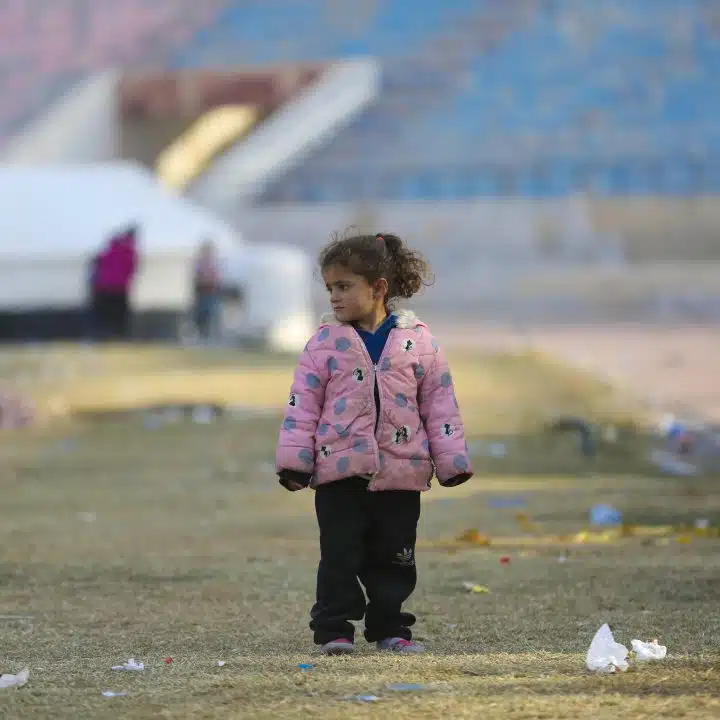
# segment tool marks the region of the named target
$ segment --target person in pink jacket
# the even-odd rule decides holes
[[[98,257],[93,274],[93,284],[103,337],[112,339],[129,338],[131,330],[130,290],[138,268],[137,228],[133,227],[112,239],[109,245]]]
[[[365,640],[377,643],[378,649],[402,653],[424,652],[423,646],[412,640],[411,628],[416,618],[401,608],[416,586],[415,548],[421,491],[429,489],[434,474],[443,486],[460,485],[473,475],[452,378],[445,356],[427,326],[406,310],[392,310],[394,300],[413,297],[426,283],[430,272],[425,260],[395,235],[362,235],[333,240],[320,254],[319,263],[333,309],[307,344],[296,368],[277,448],[276,465],[281,484],[290,491],[313,487],[320,534],[320,556],[316,602],[310,614],[314,640],[326,655],[354,652],[354,626],[351,621],[365,619]]]

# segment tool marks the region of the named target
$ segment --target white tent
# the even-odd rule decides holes
[[[312,263],[307,253],[289,246],[264,244],[260,245],[248,244],[239,248],[228,258],[225,264],[230,281],[244,288],[245,300],[241,316],[236,320],[227,317],[225,324],[227,330],[232,334],[261,338],[263,343],[273,348],[289,351],[301,350],[316,327],[316,319],[311,310],[312,302]]]
[[[230,322],[232,333],[260,338],[271,346],[291,350],[302,347],[314,323],[310,311],[311,264],[306,254],[288,246],[246,245],[232,227],[208,211],[162,188],[151,173],[138,164],[121,162],[112,164],[45,167],[0,167],[0,336],[18,337],[18,328],[36,328],[38,324],[69,324],[78,327],[88,298],[89,262],[113,233],[137,224],[140,261],[139,271],[132,290],[132,305],[137,316],[159,316],[168,329],[189,312],[193,300],[192,261],[202,241],[213,240],[223,261],[225,285],[238,285],[245,301],[240,313]]]
[[[190,260],[203,240],[212,239],[223,254],[232,254],[241,240],[231,227],[211,214],[164,190],[149,172],[136,164],[118,163],[106,165],[0,168],[0,309],[28,310],[76,307],[86,301],[88,261],[97,253],[112,234],[132,224],[140,226],[139,243],[141,266],[133,292],[133,304],[139,311],[151,308],[177,310],[188,305],[191,297]]]

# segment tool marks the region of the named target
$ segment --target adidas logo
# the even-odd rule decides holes
[[[396,554],[394,564],[406,566],[412,566],[415,564],[414,557],[414,552],[412,548],[404,548],[402,551]]]

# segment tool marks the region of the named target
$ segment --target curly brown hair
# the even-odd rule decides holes
[[[387,305],[400,298],[408,299],[415,295],[425,286],[431,285],[434,279],[429,265],[421,254],[410,249],[400,237],[392,234],[379,233],[375,235],[354,235],[345,237],[337,236],[319,253],[318,261],[321,271],[335,264],[347,268],[352,272],[362,276],[371,284],[384,277],[387,281],[389,288],[386,300]]]

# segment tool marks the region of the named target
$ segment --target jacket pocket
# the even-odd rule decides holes
[[[395,454],[402,457],[412,455],[424,458],[429,457],[429,447],[425,430],[416,408],[407,408],[391,407],[383,411],[383,420],[380,430],[380,440],[382,444],[389,445],[395,450]]]
[[[325,410],[319,421],[315,438],[315,446],[319,461],[323,458],[323,453],[330,449],[334,452],[346,450],[351,446],[354,431],[359,421],[368,414],[369,403],[363,399],[339,398],[331,403]]]

